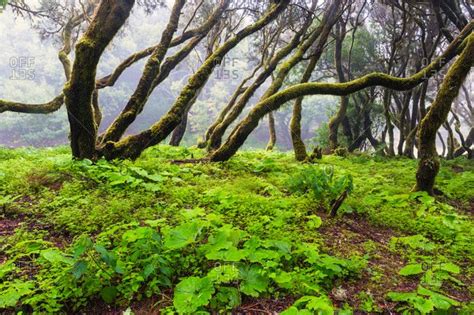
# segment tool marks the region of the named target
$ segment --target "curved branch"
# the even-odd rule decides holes
[[[412,76],[407,78],[394,77],[383,73],[372,73],[364,76],[358,79],[342,83],[312,83],[298,84],[284,90],[258,103],[244,120],[235,128],[231,135],[223,145],[209,157],[213,161],[225,161],[232,157],[243,144],[249,135],[258,125],[260,119],[270,112],[276,110],[285,103],[296,98],[308,95],[328,95],[345,96],[359,91],[368,87],[379,86],[394,90],[401,91],[409,90],[426,81],[457,55],[461,48],[465,47],[466,42],[466,38],[470,39],[474,37],[474,21],[469,23],[457,38],[450,44],[445,52],[428,66]]]
[[[196,94],[206,83],[216,66],[220,63],[227,53],[240,43],[242,40],[260,30],[271,22],[286,9],[290,1],[288,0],[282,0],[276,5],[272,5],[266,14],[257,21],[243,29],[223,44],[212,54],[189,80],[174,104],[168,112],[156,123],[149,129],[139,134],[125,138],[118,142],[107,142],[102,152],[107,159],[122,158],[136,158],[147,148],[163,141],[176,127],[181,121],[184,113]]]
[[[19,113],[40,114],[48,114],[59,110],[64,103],[64,96],[65,95],[61,94],[48,103],[40,104],[28,104],[8,101],[0,100],[0,114],[7,111]]]
[[[117,81],[124,71],[137,62],[149,56],[158,48],[159,44],[147,48],[131,55],[118,65],[112,73],[102,78],[97,81],[97,88],[100,89],[113,86]],[[209,19],[205,23],[198,27],[185,32],[172,40],[169,45],[170,48],[176,47],[190,39],[201,36],[202,33],[207,34],[214,25],[227,5],[228,0],[222,0],[218,8],[215,9]]]

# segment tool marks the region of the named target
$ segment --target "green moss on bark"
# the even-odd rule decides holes
[[[434,73],[440,69],[456,56],[458,49],[466,46],[464,41],[471,33],[474,23],[472,21],[463,31],[453,43],[452,42],[445,52],[428,66],[412,76],[407,78],[401,78],[395,77],[382,73],[372,73],[355,80],[342,83],[310,83],[298,84],[288,88],[268,98],[257,104],[244,120],[236,126],[231,135],[223,145],[210,156],[210,161],[224,161],[229,159],[243,144],[249,135],[258,125],[259,120],[268,113],[277,109],[285,103],[302,96],[319,94],[345,96],[356,92],[368,87],[380,86],[399,91],[409,90],[429,79]]]
[[[474,63],[474,32],[466,40],[463,51],[459,57],[450,68],[444,79],[437,95],[428,112],[421,122],[419,128],[418,134],[419,150],[419,163],[416,178],[417,183],[414,190],[419,191],[425,191],[432,195],[434,194],[434,185],[436,176],[439,171],[439,162],[436,150],[436,135],[440,127],[446,120],[454,100],[457,96],[462,85],[470,70]]]

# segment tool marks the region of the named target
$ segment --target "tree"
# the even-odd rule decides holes
[[[307,83],[294,85],[258,103],[251,111],[235,128],[227,140],[220,148],[210,155],[210,161],[224,161],[229,159],[245,141],[250,133],[256,128],[260,119],[270,112],[275,110],[288,101],[295,99],[302,96],[320,94],[325,94],[343,96],[352,94],[366,88],[376,86],[381,86],[392,90],[403,91],[412,89],[425,81],[442,68],[451,60],[456,56],[465,39],[470,35],[474,27],[474,22],[471,22],[449,46],[443,54],[437,58],[429,65],[417,73],[407,78],[394,77],[383,73],[372,73],[357,79],[343,83]]]
[[[474,33],[471,33],[464,42],[463,46],[465,46],[461,54],[450,68],[444,79],[439,91],[427,114],[420,123],[418,134],[419,148],[419,155],[420,159],[416,176],[417,182],[415,190],[428,192],[430,195],[434,195],[434,182],[440,166],[437,156],[435,141],[437,132],[440,126],[444,123],[447,118],[454,100],[457,96],[464,81],[474,63]]]

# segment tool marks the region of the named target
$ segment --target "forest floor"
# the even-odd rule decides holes
[[[205,153],[200,150],[159,146],[149,150],[135,162],[72,162],[67,148],[39,149],[0,149],[0,313],[131,314],[199,314],[214,313],[257,314],[334,314],[403,313],[412,314],[454,311],[461,314],[473,314],[474,272],[474,163],[463,158],[443,162],[436,185],[444,194],[435,199],[422,193],[411,193],[417,161],[401,158],[390,159],[365,155],[343,157],[326,156],[315,164],[296,163],[290,153],[242,152],[226,163],[172,163],[176,160],[201,158]],[[347,188],[351,192],[334,218],[328,215],[329,204]]]

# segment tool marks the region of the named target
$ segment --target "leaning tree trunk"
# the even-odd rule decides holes
[[[444,53],[433,61],[430,65],[408,78],[401,78],[395,77],[382,73],[372,73],[351,81],[343,83],[314,83],[296,84],[258,103],[250,112],[235,128],[224,144],[209,156],[211,161],[225,161],[231,158],[243,144],[252,131],[257,127],[260,119],[270,112],[278,109],[285,103],[302,96],[311,95],[331,95],[344,96],[349,95],[369,87],[381,86],[387,88],[399,91],[406,91],[412,89],[427,80],[432,76],[457,55],[459,48],[464,47],[465,39],[473,37],[474,22],[472,21],[448,47]]]
[[[293,108],[292,118],[290,122],[290,132],[296,160],[299,161],[305,161],[308,157],[305,144],[302,139],[301,127],[302,109],[302,104],[305,97],[301,97],[295,100]],[[336,20],[334,19],[329,19],[325,18],[322,22],[326,25],[322,29],[321,34],[319,37],[317,44],[311,53],[311,58],[303,75],[299,83],[305,83],[309,82],[319,60],[320,59],[325,47],[331,30]],[[329,16],[336,15],[339,3],[335,2],[333,4],[333,8],[329,9],[327,15]]]
[[[164,140],[176,127],[181,122],[183,115],[197,93],[205,84],[217,66],[229,51],[239,44],[242,40],[260,30],[271,22],[285,10],[290,1],[288,0],[282,0],[277,5],[272,5],[270,9],[264,16],[254,23],[243,29],[234,36],[224,43],[212,54],[189,80],[187,84],[183,89],[180,95],[169,111],[156,123],[149,129],[136,135],[127,137],[117,142],[107,142],[101,151],[107,159],[122,158],[126,158],[137,159],[146,148],[157,144]]]
[[[276,143],[276,134],[275,121],[274,117],[273,112],[271,112],[268,114],[269,122],[269,141],[266,148],[267,151],[272,151]]]
[[[341,0],[335,0],[325,13],[322,19],[321,25],[309,35],[307,39],[300,44],[294,54],[290,57],[281,65],[278,68],[277,74],[271,84],[259,100],[259,102],[270,97],[279,91],[291,70],[304,59],[304,55],[319,38],[327,37],[326,32],[328,35],[332,27],[336,20],[335,16],[340,4]],[[210,151],[217,149],[220,145],[224,134],[226,130],[238,117],[249,100],[251,95],[255,92],[254,88],[258,88],[263,82],[258,78],[253,85],[249,87],[251,94],[245,92],[236,105],[229,113],[222,123],[217,126],[211,136],[209,146]],[[277,66],[279,61],[286,57],[298,43],[298,40],[293,46],[293,41],[303,34],[297,34],[290,43],[281,49],[271,61],[267,71],[261,74],[265,74],[267,78],[271,75]],[[304,32],[310,25],[306,23],[302,31]],[[314,54],[319,54],[315,50]],[[257,82],[258,86],[254,86]],[[271,69],[271,72],[267,72]]]
[[[145,69],[136,89],[123,110],[120,114],[108,128],[103,137],[104,143],[111,141],[119,141],[126,130],[135,120],[138,115],[142,112],[147,101],[153,89],[153,82],[160,73],[160,69],[163,61],[168,51],[174,35],[177,30],[182,10],[186,2],[185,0],[175,0],[168,23],[162,35],[160,42],[145,65]]]
[[[462,85],[474,62],[474,33],[472,33],[465,41],[465,47],[462,53],[450,68],[445,77],[438,93],[428,112],[421,122],[418,135],[419,141],[419,157],[420,159],[416,176],[417,183],[415,187],[415,191],[425,191],[431,195],[434,195],[434,187],[435,179],[439,171],[440,165],[436,151],[436,143],[435,141],[437,132],[440,127],[446,120],[451,108],[452,103],[457,96]]]
[[[182,119],[180,123],[173,132],[169,144],[172,146],[179,146],[182,140],[183,139],[187,128],[189,111],[186,111],[184,114]]]
[[[96,150],[97,128],[95,121],[93,105],[93,96],[95,89],[95,78],[97,65],[102,54],[106,48],[126,21],[134,4],[134,0],[123,0],[117,1],[107,0],[103,0],[100,5],[91,24],[76,46],[74,63],[71,74],[71,78],[64,88],[65,102],[67,108],[70,127],[70,137],[72,153],[75,158],[81,159],[85,158],[94,160],[97,156]]]

